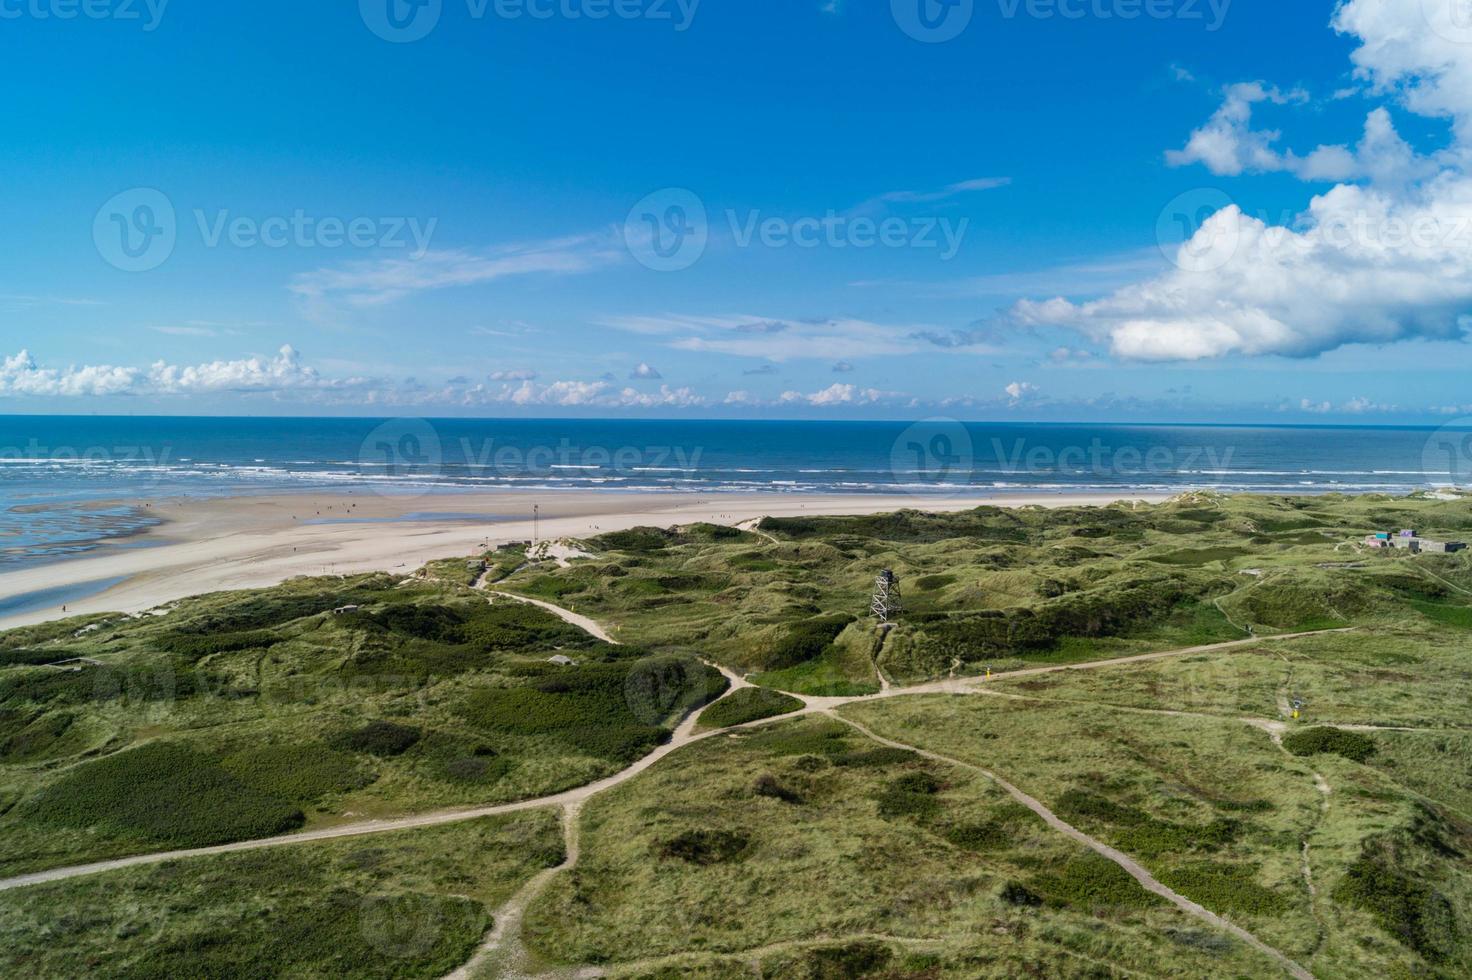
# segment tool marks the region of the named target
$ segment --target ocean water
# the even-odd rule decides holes
[[[719,493],[725,492],[962,494],[991,492],[1176,491],[1194,488],[1267,492],[1400,492],[1472,484],[1472,429],[1400,428],[1051,425],[1038,424],[762,421],[307,419],[0,416],[0,565],[68,557],[110,541],[113,548],[151,521],[125,502],[151,498],[272,493],[329,489],[423,495],[492,490],[581,490]],[[415,507],[418,511],[454,513],[453,500]]]

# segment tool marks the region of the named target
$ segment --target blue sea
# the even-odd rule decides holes
[[[67,557],[99,546],[142,546],[130,538],[152,522],[134,501],[178,496],[219,496],[353,488],[388,494],[453,494],[466,491],[590,490],[712,494],[725,492],[970,494],[991,492],[1176,491],[1194,488],[1263,492],[1322,493],[1404,492],[1472,483],[1472,430],[1417,428],[1149,426],[902,422],[334,419],[0,416],[0,565]],[[420,512],[454,511],[451,500],[442,507],[418,506]]]

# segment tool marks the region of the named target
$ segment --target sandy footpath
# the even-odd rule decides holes
[[[604,492],[453,494],[402,497],[360,492],[229,498],[156,500],[139,505],[164,523],[140,536],[140,546],[0,574],[0,600],[95,582],[118,582],[98,594],[67,600],[65,615],[59,605],[0,616],[1,629],[94,612],[139,612],[200,593],[271,586],[294,576],[386,571],[407,573],[431,560],[472,554],[483,547],[533,538],[532,508],[540,505],[540,537],[581,537],[644,525],[661,526],[705,522],[733,525],[765,516],[871,514],[910,508],[936,512],[964,510],[983,504],[1063,506],[1109,503],[1120,495],[1030,494],[948,497],[859,495],[610,493]]]

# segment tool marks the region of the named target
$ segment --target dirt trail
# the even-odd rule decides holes
[[[618,641],[608,634],[600,624],[590,618],[582,616],[551,603],[506,592],[494,590],[485,590],[489,595],[539,607],[557,616],[567,622],[583,629],[596,638],[608,643],[617,645]]]
[[[566,851],[563,863],[543,871],[534,877],[514,896],[494,913],[492,929],[472,958],[459,968],[446,975],[445,980],[468,980],[483,975],[491,975],[506,980],[529,976],[529,955],[522,940],[522,924],[528,907],[541,895],[556,876],[576,866],[580,857],[579,819],[582,805],[577,804],[563,808],[562,821]]]
[[[880,736],[861,724],[832,712],[828,714],[882,745],[913,752],[928,759],[976,772],[994,783],[1045,821],[1050,827],[1110,860],[1129,874],[1147,890],[1165,899],[1184,912],[1236,937],[1258,951],[1274,959],[1298,980],[1313,980],[1312,974],[1284,954],[1264,943],[1251,933],[1170,889],[1159,881],[1145,868],[1127,855],[1068,824],[1037,800],[994,773],[979,766]]]
[[[876,695],[846,698],[797,697],[805,704],[801,711],[732,728],[694,732],[699,713],[692,713],[675,731],[670,741],[622,771],[598,781],[551,796],[476,808],[456,809],[399,818],[375,820],[205,848],[184,849],[113,859],[37,872],[0,881],[0,891],[80,877],[131,867],[158,864],[175,860],[439,826],[491,816],[504,815],[534,809],[578,805],[633,778],[685,746],[721,734],[819,712],[827,712],[845,705],[909,695],[938,694],[972,694],[984,680],[974,678],[944,680],[908,687],[896,687]],[[1338,629],[1251,639],[1088,663],[1042,667],[994,675],[994,679],[1025,677],[1070,670],[1094,669],[1235,648],[1265,642],[1279,642],[1301,637],[1349,631]],[[569,622],[582,626],[586,618],[551,604],[505,594],[508,598],[533,602]],[[713,665],[731,681],[731,690],[751,686],[745,679],[721,665]],[[606,637],[599,626],[594,636]]]

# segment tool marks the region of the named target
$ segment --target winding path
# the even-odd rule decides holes
[[[487,817],[554,807],[562,810],[568,858],[558,867],[541,872],[495,914],[493,929],[472,959],[446,980],[466,980],[491,961],[521,961],[520,924],[527,908],[557,874],[575,865],[579,857],[577,819],[585,802],[638,776],[674,752],[705,739],[814,714],[835,718],[879,744],[910,751],[932,760],[978,772],[1033,811],[1051,827],[1114,862],[1146,888],[1187,913],[1234,936],[1279,963],[1297,980],[1314,980],[1307,970],[1247,931],[1166,887],[1132,858],[1068,824],[1041,803],[996,774],[975,765],[881,737],[859,723],[837,714],[838,707],[910,695],[982,693],[988,682],[981,678],[948,679],[907,687],[889,687],[877,694],[857,697],[816,697],[795,695],[804,707],[788,714],[727,728],[696,731],[700,711],[692,712],[675,730],[670,741],[618,773],[581,787],[545,797],[485,807],[444,811],[401,818],[370,821],[206,848],[185,849],[134,856],[42,871],[0,881],[2,891],[178,860],[439,826]],[[993,675],[996,680],[1140,663],[1320,635],[1347,632],[1351,627],[1247,639],[1084,663],[1052,665]],[[597,622],[551,603],[489,589],[487,594],[537,606],[609,643],[617,643]],[[726,667],[711,663],[732,683],[726,694],[752,685]]]
[[[836,713],[828,712],[831,717],[848,725],[879,744],[916,753],[924,758],[978,773],[994,783],[1046,822],[1050,827],[1110,860],[1121,868],[1149,891],[1163,898],[1184,912],[1199,918],[1239,939],[1258,951],[1274,959],[1298,980],[1313,980],[1312,974],[1282,953],[1264,943],[1251,933],[1165,886],[1140,864],[1124,853],[1086,834],[1064,821],[1043,804],[998,775],[982,767],[907,744],[882,737],[861,724]]]

